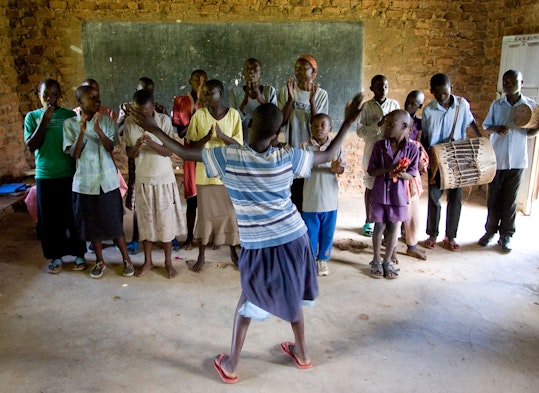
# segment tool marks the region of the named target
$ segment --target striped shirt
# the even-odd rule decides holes
[[[207,177],[220,177],[224,184],[229,194],[237,215],[241,246],[247,249],[254,249],[278,246],[294,240],[306,233],[307,229],[299,213],[290,198],[290,187],[294,177],[310,177],[314,153],[293,148],[275,148],[271,147],[263,153],[257,153],[248,146],[231,146],[202,150],[202,159],[206,168]]]

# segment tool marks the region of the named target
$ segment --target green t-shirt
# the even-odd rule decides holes
[[[75,161],[71,156],[63,152],[63,126],[64,120],[76,116],[75,112],[67,108],[59,107],[54,112],[51,120],[47,126],[44,141],[42,146],[35,150],[36,175],[35,179],[46,179],[72,177],[75,171]],[[28,113],[25,117],[24,124],[24,136],[26,142],[37,128],[40,120],[44,113],[45,109],[41,108]]]

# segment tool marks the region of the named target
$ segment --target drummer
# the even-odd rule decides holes
[[[437,144],[466,139],[466,129],[469,125],[477,134],[481,135],[466,99],[453,95],[451,82],[448,75],[441,73],[432,76],[430,83],[430,91],[435,98],[423,109],[422,118],[422,135],[421,140],[423,145],[426,149]],[[447,205],[445,237],[440,245],[451,251],[460,251],[460,246],[456,243],[456,239],[462,204],[462,188],[447,189]],[[438,171],[433,181],[429,182],[429,192],[427,222],[427,233],[430,237],[423,242],[424,248],[433,249],[437,246],[438,229],[441,213],[441,206],[440,199],[443,193],[440,187],[440,175]],[[429,180],[433,177],[429,168]]]
[[[485,226],[486,232],[477,243],[485,248],[499,231],[499,238],[498,243],[504,252],[511,252],[510,240],[515,231],[517,196],[523,172],[528,165],[527,148],[527,140],[537,134],[538,129],[519,128],[514,125],[512,117],[515,108],[523,104],[533,107],[537,105],[534,100],[521,94],[521,88],[523,84],[523,77],[520,71],[511,69],[505,72],[502,79],[503,88],[505,95],[492,103],[487,116],[483,123],[483,127],[489,135],[496,156],[497,166],[496,175],[488,187],[487,206],[488,212]]]

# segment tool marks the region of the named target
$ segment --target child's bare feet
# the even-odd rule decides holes
[[[142,277],[146,272],[150,270],[154,267],[152,262],[144,262],[144,264],[138,269],[136,271],[135,275],[138,277]]]
[[[199,257],[194,265],[192,265],[191,270],[198,273],[202,271],[205,264],[205,260],[203,257]]]
[[[408,256],[423,260],[425,260],[427,259],[426,254],[425,252],[416,248],[410,248],[408,247],[406,251],[406,253]]]
[[[391,260],[393,262],[396,264],[400,264],[399,263],[397,255],[397,251],[396,248],[394,248],[392,253]]]
[[[178,272],[177,271],[172,265],[171,263],[169,264],[165,264],[165,267],[167,271],[169,278],[170,279],[171,279],[177,276]]]
[[[212,248],[213,250],[217,250],[220,249],[221,245],[213,243]]]

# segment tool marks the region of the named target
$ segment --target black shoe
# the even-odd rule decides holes
[[[486,247],[492,240],[494,236],[495,235],[487,232],[479,239],[478,244],[479,245],[483,247]]]
[[[505,236],[500,236],[498,243],[501,247],[504,252],[511,252],[512,250],[510,243],[511,237],[507,235],[503,235]]]

